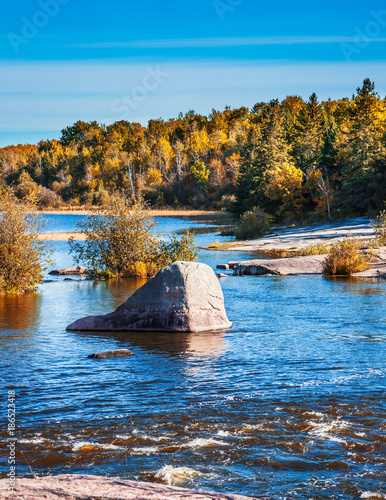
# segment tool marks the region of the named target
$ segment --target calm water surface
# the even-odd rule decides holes
[[[10,388],[17,393],[18,443],[18,475],[30,475],[26,462],[39,474],[71,472],[117,476],[232,492],[268,499],[330,499],[385,498],[386,449],[385,354],[386,327],[385,323],[386,287],[384,282],[324,279],[320,277],[230,277],[221,281],[228,314],[234,325],[230,331],[198,334],[80,333],[66,332],[65,327],[76,319],[91,314],[102,314],[113,310],[144,282],[140,280],[100,282],[53,280],[42,285],[38,294],[19,297],[0,297],[0,356],[4,400]],[[129,358],[100,361],[86,358],[92,352],[129,348],[136,355]],[[201,251],[200,260],[212,266],[230,259],[247,258],[248,254]],[[56,252],[58,266],[71,264],[66,243],[60,243]],[[203,244],[216,239],[215,235],[199,235],[196,242]],[[5,477],[7,450],[3,445],[1,473]],[[190,222],[173,220],[170,225],[191,226]],[[3,422],[2,437],[7,438]]]

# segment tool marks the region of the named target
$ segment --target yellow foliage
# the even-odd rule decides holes
[[[295,167],[294,163],[288,162],[271,169],[266,172],[266,180],[267,184],[265,190],[267,197],[273,200],[281,200],[282,204],[278,212],[283,215],[292,215],[295,213],[299,213],[301,209],[301,193],[303,174],[301,170]]]
[[[190,172],[192,176],[197,182],[200,188],[203,189],[205,188],[208,182],[210,173],[209,169],[206,166],[203,162],[197,162],[197,163],[191,166]]]
[[[158,142],[158,149],[161,161],[162,161],[163,165],[166,170],[169,170],[171,166],[171,163],[175,155],[173,149],[168,140],[164,138],[160,138]]]
[[[159,170],[153,169],[149,169],[147,176],[148,185],[151,186],[157,186],[162,185],[164,184],[164,180],[162,174]]]
[[[197,154],[202,154],[210,148],[211,144],[208,134],[205,128],[201,130],[196,130],[191,134],[190,139],[190,149]]]
[[[43,221],[39,215],[30,215],[36,206],[25,200],[19,201],[10,188],[6,188],[0,185],[0,293],[23,293],[35,290],[38,284],[43,282],[43,264],[49,262],[49,250],[45,244],[39,240],[39,234],[43,228]]]
[[[332,246],[328,255],[323,265],[323,274],[326,276],[346,276],[369,269],[370,256],[361,254],[358,250],[358,242],[353,238],[348,238],[333,245]]]

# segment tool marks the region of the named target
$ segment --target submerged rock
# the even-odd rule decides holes
[[[68,326],[66,330],[73,331],[141,331],[198,332],[229,329],[232,325],[226,315],[222,290],[214,271],[207,265],[199,263],[176,262],[160,270],[155,277],[140,288],[123,304],[115,312],[102,316],[92,316],[81,319]]]
[[[130,350],[126,349],[122,349],[120,350],[109,351],[107,352],[101,353],[97,353],[89,355],[88,358],[99,359],[104,359],[122,357],[128,357],[133,355],[133,354]]]
[[[85,275],[89,274],[89,271],[85,268],[81,266],[76,266],[70,268],[55,270],[54,270],[48,273],[51,275],[62,276],[67,275],[65,276],[78,275]]]

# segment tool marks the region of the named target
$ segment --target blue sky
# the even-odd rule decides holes
[[[151,118],[169,118],[192,109],[207,115],[212,108],[223,109],[225,105],[251,107],[254,103],[295,94],[307,98],[314,90],[321,99],[351,96],[366,76],[374,80],[381,97],[386,96],[386,5],[382,2],[296,2],[262,2],[250,0],[205,0],[160,2],[151,0],[147,2],[80,0],[3,0],[0,24],[0,146],[16,143],[35,143],[42,139],[59,138],[61,129],[79,119],[110,123],[122,119],[146,123]]]

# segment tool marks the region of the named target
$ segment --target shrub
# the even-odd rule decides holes
[[[376,236],[377,244],[381,245],[382,246],[386,245],[386,211],[382,211],[377,217],[374,223],[374,229]]]
[[[223,195],[219,203],[219,208],[224,211],[229,212],[230,212],[233,205],[235,204],[236,200],[236,196],[234,195]]]
[[[358,250],[358,242],[353,238],[347,238],[344,240],[332,245],[328,255],[323,264],[323,274],[326,276],[348,276],[357,272],[363,271],[369,268],[370,256],[361,254]]]
[[[245,212],[240,218],[236,226],[235,231],[235,235],[237,239],[252,238],[258,237],[264,235],[269,228],[272,221],[272,217],[259,208],[254,208],[253,210]]]
[[[85,235],[85,242],[79,243],[70,238],[70,249],[76,263],[84,262],[91,271],[91,277],[105,277],[109,274],[118,277],[151,277],[160,269],[176,260],[195,260],[197,255],[193,235],[187,234],[179,241],[174,234],[170,242],[159,242],[151,231],[157,225],[150,213],[141,203],[119,197],[112,197],[106,207],[98,209],[95,214],[80,221],[77,225]]]
[[[40,207],[50,207],[55,208],[59,207],[62,202],[62,200],[60,196],[56,193],[48,188],[42,187],[38,193],[37,195],[39,208]]]
[[[41,216],[29,213],[35,208],[31,202],[18,200],[10,188],[0,186],[0,293],[22,293],[36,290],[38,284],[43,283],[43,273],[44,265],[49,263],[50,252],[46,244],[38,239],[44,226],[44,222]]]
[[[300,249],[292,252],[292,255],[299,256],[305,256],[320,255],[327,254],[330,252],[331,248],[331,244],[319,242],[320,243],[315,243],[307,245],[307,246]]]
[[[174,232],[169,242],[160,242],[158,251],[157,260],[158,267],[161,268],[166,266],[176,261],[185,261],[192,262],[197,259],[198,250],[195,246],[194,241],[194,235],[187,230],[180,240]]]

